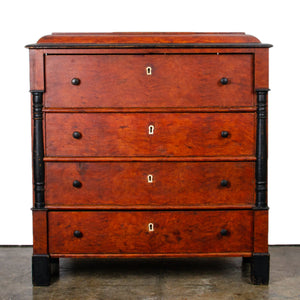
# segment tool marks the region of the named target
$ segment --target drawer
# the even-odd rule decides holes
[[[46,205],[65,205],[69,206],[92,205],[140,206],[177,205],[183,206],[196,205],[248,205],[254,204],[255,176],[255,162],[96,162],[92,163],[76,162],[50,162],[45,164],[46,196]]]
[[[127,113],[46,113],[46,156],[169,156],[240,156],[255,155],[255,113]]]
[[[216,55],[216,54],[163,55],[47,55],[45,67],[46,91],[45,95],[45,107],[199,107],[216,106],[220,107],[229,106],[254,106],[253,79],[253,56],[249,54]],[[72,85],[72,78],[79,79],[78,85]],[[222,78],[228,78],[228,84],[220,83]]]
[[[48,215],[49,241],[49,254],[78,254],[82,253],[89,254],[104,253],[111,254],[130,253],[134,254],[165,253],[218,253],[252,251],[253,221],[252,211],[244,210],[240,211],[193,211],[119,212],[92,211],[76,212],[57,212],[51,211]]]

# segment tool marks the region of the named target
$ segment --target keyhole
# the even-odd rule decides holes
[[[148,228],[149,232],[155,231],[154,230],[154,224],[153,223],[149,223],[148,226]]]
[[[148,183],[152,183],[153,181],[153,175],[148,175],[147,177]]]
[[[149,134],[149,135],[153,135],[154,133],[154,125],[150,125],[149,128],[149,132],[148,130]]]
[[[149,65],[147,68],[146,66],[146,74],[148,75],[152,75],[152,69]]]

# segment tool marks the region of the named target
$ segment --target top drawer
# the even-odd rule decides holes
[[[121,107],[204,107],[213,106],[220,107],[253,106],[254,102],[253,85],[253,56],[249,54],[194,54],[186,55],[168,54],[146,55],[142,54],[130,55],[47,55],[45,68],[46,82],[45,107],[110,107],[114,108]],[[71,79],[79,79],[73,85]],[[226,78],[228,82],[224,79],[221,84],[221,78]]]

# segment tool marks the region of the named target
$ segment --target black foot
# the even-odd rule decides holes
[[[45,286],[50,284],[51,275],[51,271],[50,258],[48,255],[33,255],[32,258],[32,282],[34,286]]]
[[[248,264],[252,262],[252,257],[243,257],[242,260],[243,265],[244,264]]]
[[[51,267],[50,272],[51,270],[51,275],[58,276],[59,274],[59,258],[50,258]]]
[[[253,254],[252,258],[251,273],[251,279],[253,284],[260,285],[262,284],[267,285],[269,282],[270,259],[270,257],[268,253],[255,253],[257,254]]]

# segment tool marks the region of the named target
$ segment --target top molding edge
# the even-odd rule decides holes
[[[106,48],[270,48],[274,46],[270,44],[259,44],[253,43],[235,44],[237,43],[232,44],[228,43],[216,44],[209,43],[201,44],[169,44],[164,44],[30,44],[25,46],[26,48],[33,49],[68,49],[72,48],[81,49],[97,48],[101,49]]]
[[[133,32],[129,33],[123,32],[125,33],[55,33],[43,37],[35,44],[31,44],[25,47],[30,48],[42,49],[49,48],[119,48],[193,48],[197,47],[202,48],[219,47],[223,48],[232,47],[238,48],[243,47],[259,47],[268,48],[273,45],[267,44],[262,44],[256,37],[242,33],[169,33],[152,33],[154,32],[143,33]]]

